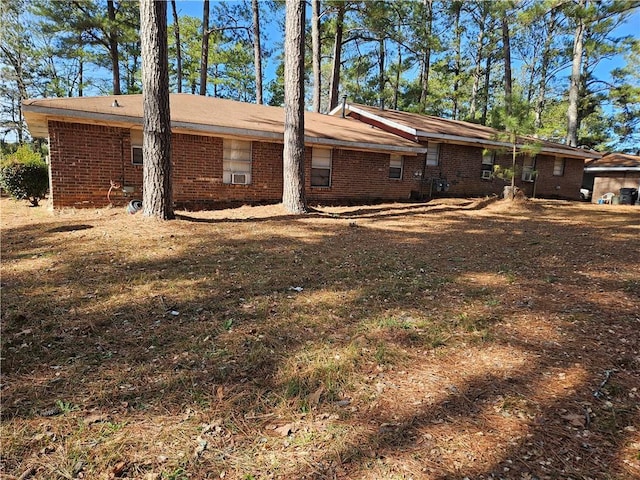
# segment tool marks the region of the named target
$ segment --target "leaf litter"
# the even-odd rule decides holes
[[[166,223],[146,222],[115,209],[68,210],[48,215],[2,198],[2,454],[0,473],[9,478],[296,478],[472,478],[477,479],[640,478],[639,398],[640,254],[636,247],[640,221],[638,208],[537,200],[511,204],[471,199],[441,199],[422,204],[388,204],[352,207],[319,207],[309,215],[293,219],[278,205],[203,212],[180,212],[180,220]],[[73,230],[74,224],[91,225],[93,229]]]

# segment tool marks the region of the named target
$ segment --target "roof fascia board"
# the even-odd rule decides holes
[[[514,144],[493,140],[475,139],[472,137],[467,137],[445,134],[434,134],[429,132],[419,131],[417,133],[419,139],[423,141],[432,139],[439,140],[447,140],[451,142],[469,144],[483,146],[493,146],[503,148],[512,148]],[[569,151],[559,148],[541,146],[540,153],[550,153],[565,157],[580,158],[593,158],[597,159],[602,156],[598,153],[581,152],[581,156],[578,152]],[[528,145],[521,143],[517,143],[515,148],[522,149]],[[535,141],[531,142],[535,145]]]
[[[335,107],[330,111],[328,113],[329,116],[335,116],[337,113],[342,111],[344,105],[340,104],[339,105]],[[348,104],[344,107],[345,111],[345,115],[347,111],[350,111]]]
[[[405,153],[414,155],[427,153],[427,149],[423,147],[417,147],[386,145],[358,142],[349,142],[325,138],[313,137],[305,136],[305,144],[316,145],[351,148],[356,148],[359,150],[365,150],[383,152],[390,152]]]
[[[116,115],[103,113],[78,110],[74,110],[25,104],[22,111],[48,115],[48,117],[54,117],[68,119],[77,119],[98,120],[104,122],[136,124],[142,125],[142,118],[135,116]]]
[[[358,108],[348,104],[346,108],[350,112],[356,113],[362,116],[367,118],[374,119],[379,122],[395,129],[402,131],[411,135],[415,137],[417,136],[417,131],[415,128],[404,125],[387,119],[381,116],[373,114],[372,113]],[[336,106],[336,109],[332,110],[331,114],[338,111]]]
[[[625,172],[629,171],[633,172],[637,171],[640,172],[640,166],[633,167],[629,166],[615,166],[607,167],[601,166],[603,167],[585,167],[584,171],[589,173],[590,172],[604,172],[608,171],[619,172]]]
[[[224,127],[207,125],[188,122],[183,122],[171,121],[172,130],[177,128],[182,130],[212,135],[211,134],[233,137],[249,137],[259,139],[283,140],[283,134],[276,132],[269,132],[258,130],[237,128],[233,127]]]

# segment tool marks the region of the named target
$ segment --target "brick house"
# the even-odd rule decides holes
[[[172,135],[173,201],[178,208],[207,208],[238,203],[277,203],[282,199],[282,169],[284,109],[187,94],[171,94],[170,99]],[[50,198],[53,207],[90,207],[123,204],[142,197],[142,95],[41,99],[25,100],[23,107],[32,136],[49,138]],[[420,145],[353,119],[345,119],[307,112],[305,116],[305,157],[306,196],[310,203],[356,202],[407,199],[417,187],[426,149]]]
[[[500,139],[496,130],[479,124],[393,110],[382,110],[378,108],[346,103],[332,110],[331,115],[353,118],[420,144],[427,148],[424,170],[422,193],[432,194],[436,185],[449,184],[448,191],[436,193],[454,196],[482,196],[492,194],[501,194],[506,182],[493,175],[494,166],[498,165],[508,168],[512,166],[512,145]],[[517,146],[518,153],[516,175],[516,184],[528,197],[579,199],[585,159],[600,159],[600,153],[533,138],[520,137]],[[536,154],[528,154],[521,148],[527,144],[534,146]]]
[[[588,161],[584,166],[584,184],[588,189],[592,190],[592,202],[596,203],[605,194],[610,192],[618,195],[621,188],[629,188],[640,189],[640,156],[618,153],[611,153],[605,155],[600,159]]]
[[[509,155],[501,152],[505,145],[494,140],[496,131],[469,123],[348,105],[346,116],[305,113],[305,191],[309,203],[335,203],[403,200],[440,194],[456,196],[476,196],[502,192],[504,182],[491,176],[494,164],[512,164]],[[171,94],[170,99],[172,134],[173,199],[177,208],[206,208],[239,203],[273,203],[281,201],[284,109],[187,94]],[[25,100],[23,110],[32,136],[49,138],[50,198],[52,207],[97,207],[112,204],[120,205],[142,197],[142,95],[39,99]],[[598,158],[599,154],[546,142],[536,158],[519,157],[524,169],[520,183],[528,195],[578,198],[585,158]],[[409,127],[390,115],[410,119],[414,126]],[[441,189],[443,178],[449,184],[448,192]],[[417,120],[430,123],[431,130]]]

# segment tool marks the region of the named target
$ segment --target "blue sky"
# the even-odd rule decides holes
[[[636,10],[625,23],[618,27],[614,32],[616,36],[625,36],[630,35],[636,37],[640,36],[640,11]],[[178,15],[187,15],[201,18],[202,14],[203,2],[200,0],[177,0]],[[596,75],[605,81],[610,79],[609,72],[624,65],[624,60],[622,56],[617,56],[611,59],[603,60],[596,69]],[[283,32],[277,28],[273,19],[266,18],[263,16],[262,20],[268,22],[263,29],[263,34],[269,43],[279,42],[283,42]],[[272,79],[276,71],[278,58],[274,57],[263,66],[265,70],[265,83]],[[240,0],[211,0],[211,4],[224,1],[240,3]],[[172,22],[171,11],[169,11],[169,21]],[[310,16],[310,8],[307,8],[307,16]]]

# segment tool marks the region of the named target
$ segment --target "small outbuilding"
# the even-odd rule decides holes
[[[609,153],[599,159],[588,161],[584,168],[584,186],[592,190],[592,202],[597,203],[602,200],[611,198],[623,203],[637,203],[637,193],[640,188],[640,156],[620,153]]]

